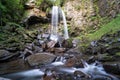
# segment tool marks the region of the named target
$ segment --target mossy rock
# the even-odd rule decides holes
[[[64,41],[63,40],[62,46],[67,48],[71,48],[73,46],[72,41],[74,39],[71,38],[69,39],[68,39]]]
[[[114,54],[117,56],[120,57],[120,52],[118,52]]]
[[[103,57],[99,60],[104,61],[114,61],[115,60],[113,56],[103,55]]]

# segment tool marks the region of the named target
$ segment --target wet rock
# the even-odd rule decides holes
[[[21,56],[24,60],[26,58],[24,57],[34,54],[33,52],[34,48],[33,50],[34,44],[32,43],[26,43],[24,50],[25,51],[21,51],[21,53],[20,58]]]
[[[47,45],[48,48],[53,48],[57,42],[52,40],[53,41],[48,42]]]
[[[24,6],[25,9],[33,9],[35,6],[35,4],[33,3],[26,3]]]
[[[44,80],[56,80],[57,79],[57,75],[55,71],[51,71],[46,69],[45,72],[45,73],[42,78]]]
[[[33,15],[29,17],[28,20],[28,25],[32,25],[38,23],[46,23],[50,21],[47,19],[47,18],[39,16],[40,17],[36,16]]]
[[[52,54],[48,53],[36,53],[38,54],[34,54],[30,56],[29,56],[26,58],[27,60],[31,67],[32,66],[36,66],[42,64],[46,64],[50,63],[54,60],[56,56]]]
[[[38,35],[37,36],[38,41],[39,40],[42,39],[42,35],[40,34]]]
[[[6,50],[11,52],[15,52],[19,49],[16,47],[9,47],[11,48],[6,48]]]
[[[38,53],[43,52],[43,49],[42,48],[38,46],[34,46],[33,48],[33,50],[34,48],[33,53]]]
[[[120,48],[119,45],[120,43],[116,43],[114,44],[113,44],[107,48],[106,49],[106,53],[107,51],[110,55],[114,55],[115,53],[120,52]]]
[[[106,72],[113,74],[119,75],[120,73],[120,63],[116,64],[115,62],[113,63],[107,63],[103,64],[103,66]]]
[[[43,52],[43,48],[40,47],[35,45],[32,43],[31,44],[27,44],[27,45],[22,53],[22,51],[21,50],[21,55],[20,58],[21,56],[24,60],[27,56],[38,53]]]
[[[11,79],[0,77],[0,80],[11,80]]]
[[[47,44],[45,42],[41,44],[43,50],[46,51],[44,50],[48,49]]]
[[[4,50],[0,50],[0,62],[7,61],[7,60],[19,55],[19,53],[15,52],[17,53],[11,53],[8,51]]]
[[[35,39],[33,42],[34,45],[37,46],[41,46],[41,43],[40,45],[39,40]]]
[[[107,54],[98,54],[97,59],[100,61],[106,62],[109,61],[110,62],[111,61],[115,61],[115,60],[114,56],[111,56]]]
[[[54,48],[56,54],[57,53],[64,53],[66,49],[67,48]]]
[[[34,44],[32,43],[26,43],[25,48],[30,49],[28,50],[33,50],[33,48]]]
[[[11,54],[9,51],[5,50],[0,50],[0,58],[8,56]]]
[[[19,59],[14,61],[2,63],[0,65],[0,74],[3,74],[17,72],[22,71],[30,69],[30,68],[27,64],[26,65],[22,59]]]
[[[40,40],[38,41],[40,45],[44,44],[45,41],[44,40]]]
[[[70,67],[74,66],[76,62],[76,61],[75,57],[71,57],[73,58],[70,58],[66,61],[65,66]]]
[[[37,1],[33,0],[29,0],[25,3],[24,8],[27,9],[33,9],[35,6],[35,2]]]
[[[86,74],[80,71],[76,71],[75,70],[74,75],[76,78],[76,79],[80,80],[78,79],[85,80],[89,80],[89,76]]]
[[[73,47],[72,40],[68,39],[69,40],[64,40],[62,43],[62,47],[68,48],[72,48]]]
[[[43,35],[42,33],[42,38],[48,38],[50,35],[51,34],[45,33]]]
[[[118,58],[120,57],[120,52],[116,52],[118,53],[115,53],[115,57]]]
[[[52,52],[56,54],[57,55],[58,54],[59,56],[59,53],[64,53],[66,50],[66,48],[51,48],[47,49],[48,52]]]
[[[80,39],[75,39],[72,41],[73,47],[79,46],[78,45],[80,41],[78,40]]]
[[[80,50],[78,49],[80,48],[75,47],[77,48],[72,48],[67,51],[66,53],[71,54],[75,54],[76,53],[81,54]]]

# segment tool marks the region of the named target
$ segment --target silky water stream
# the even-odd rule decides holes
[[[83,67],[73,67],[75,66],[69,67],[65,66],[67,59],[66,61],[65,57],[61,56],[58,56],[55,61],[50,64],[44,65],[46,66],[39,68],[41,69],[35,69],[21,72],[8,74],[2,76],[2,77],[11,79],[12,80],[47,80],[42,77],[46,74],[48,76],[54,75],[53,74],[54,71],[55,73],[55,74],[57,77],[58,78],[54,80],[68,80],[68,78],[65,78],[69,76],[69,80],[119,80],[118,78],[110,74],[106,73],[101,63],[97,61],[91,64],[88,64],[86,61],[82,60],[81,61],[83,65]],[[62,74],[62,78],[61,76]],[[51,78],[50,80],[52,80]]]

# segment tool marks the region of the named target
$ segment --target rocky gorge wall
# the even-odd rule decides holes
[[[116,17],[116,15],[120,13],[120,0],[66,0],[66,1],[63,8],[64,8],[65,14],[66,12],[66,18],[67,16],[70,32],[71,35],[76,36],[80,35],[81,31],[82,32],[84,33],[89,31],[90,30],[95,30],[99,28],[99,25],[100,27],[102,23],[103,24],[109,22],[110,19],[111,21],[111,19]]]

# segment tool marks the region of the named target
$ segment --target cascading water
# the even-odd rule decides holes
[[[58,6],[53,6],[52,11],[52,20],[51,25],[52,23],[51,33],[55,35],[57,35],[58,31]]]
[[[90,79],[87,80],[98,80],[96,79],[103,80],[120,80],[114,76],[110,74],[106,73],[101,63],[100,63],[96,61],[95,63],[91,64],[89,64],[85,61],[81,60],[84,67],[82,68],[68,67],[60,68],[59,70],[63,72],[70,73],[68,74],[73,74],[77,71],[78,73],[80,71],[81,72],[90,78]],[[80,76],[81,76],[81,74],[77,74]],[[78,78],[81,80],[81,77]]]
[[[67,39],[69,38],[68,31],[67,24],[65,16],[65,14],[61,8],[62,14],[62,15],[64,26],[64,38]]]
[[[58,28],[58,20],[60,16],[58,15],[61,15],[63,20],[64,26],[64,39],[68,39],[69,38],[67,25],[65,15],[62,9],[61,9],[57,6],[53,6],[52,9],[52,16],[51,27],[52,25],[51,30],[51,34],[50,39],[56,41],[60,42],[59,41],[60,38],[58,37],[60,37],[58,31],[59,33]]]
[[[51,63],[51,65],[56,66],[60,66],[64,65],[66,61],[65,57],[59,56],[55,59],[55,62]]]

